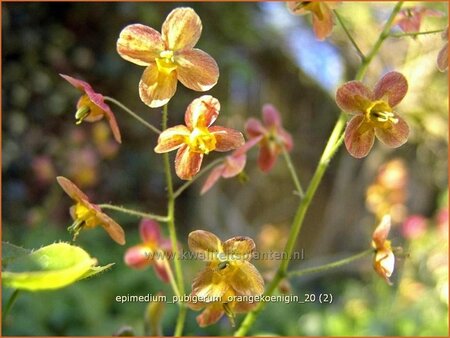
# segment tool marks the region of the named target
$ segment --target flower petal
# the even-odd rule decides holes
[[[175,51],[193,48],[199,39],[202,29],[202,24],[199,17],[192,8],[186,8],[177,8],[170,12],[162,26],[162,38],[166,43],[168,49]]]
[[[89,202],[89,198],[72,182],[68,179],[62,176],[59,176],[56,178],[58,183],[67,194],[74,200],[78,202],[83,201]]]
[[[263,121],[265,126],[267,127],[276,126],[276,127],[281,126],[281,120],[279,111],[272,105],[270,104],[265,104],[262,109]]]
[[[356,158],[361,158],[366,157],[373,145],[375,136],[374,130],[371,126],[364,122],[364,116],[358,115],[353,117],[347,125],[345,132],[345,144],[347,149],[352,156]]]
[[[319,9],[313,13],[313,28],[316,38],[321,41],[323,40],[331,34],[333,27],[333,16],[331,10],[326,3],[322,2],[317,3]]]
[[[91,91],[93,91],[91,85],[86,82],[69,76],[64,74],[58,74],[62,77],[67,81],[73,86],[78,89],[84,92]]]
[[[150,243],[155,244],[156,247],[159,242],[160,242],[161,238],[160,226],[159,223],[153,220],[148,219],[144,219],[140,222],[139,227],[140,237],[144,243]]]
[[[242,146],[235,150],[232,155],[234,157],[238,157],[245,154],[253,147],[261,141],[263,137],[262,135],[258,136],[257,136],[249,140]]]
[[[133,268],[140,269],[144,268],[153,263],[153,251],[148,247],[144,245],[138,245],[128,248],[124,256],[124,261],[126,265]]]
[[[224,312],[223,307],[221,303],[214,303],[210,305],[209,304],[201,314],[196,317],[197,322],[200,327],[205,327],[211,325],[215,323],[223,316]]]
[[[373,245],[377,250],[382,249],[390,231],[391,225],[391,216],[389,215],[384,215],[378,226],[376,228],[372,235]]]
[[[249,296],[252,295],[260,295],[264,293],[264,281],[262,277],[256,268],[252,264],[247,261],[243,261],[232,267],[238,269],[229,280],[231,287],[240,294]]]
[[[291,134],[281,128],[280,127],[277,131],[277,136],[281,141],[288,152],[292,150],[293,146],[293,140]]]
[[[169,275],[165,264],[163,260],[166,258],[159,258],[161,259],[155,258],[155,264],[153,265],[155,272],[157,275],[163,282],[168,283],[170,279],[169,280]],[[161,252],[159,253],[162,255],[165,253]]]
[[[233,155],[225,157],[225,165],[224,169],[222,173],[222,177],[226,178],[230,178],[235,176],[242,172],[246,164],[246,155],[244,152],[244,154],[237,156]]]
[[[177,78],[176,71],[173,71],[167,74],[158,70],[156,63],[151,63],[145,70],[141,78],[139,85],[139,92],[141,100],[150,107],[154,108],[163,106],[170,100],[176,91],[177,83]]]
[[[389,285],[393,285],[389,279],[392,274],[394,270],[395,264],[395,257],[392,251],[388,249],[383,249],[376,252],[374,260],[374,269]]]
[[[125,239],[125,235],[124,231],[121,226],[108,216],[102,212],[98,212],[100,213],[97,213],[97,218],[99,219],[102,226],[112,239],[116,242],[121,245],[123,245],[126,243]]]
[[[396,148],[402,145],[407,141],[409,134],[409,128],[407,124],[404,119],[397,115],[395,116],[398,120],[397,124],[391,123],[388,124],[387,128],[375,128],[375,134],[380,141],[384,144],[392,148]]]
[[[212,188],[214,185],[219,179],[221,177],[225,167],[225,164],[220,164],[212,170],[211,171],[201,189],[200,195],[201,194],[202,195]]]
[[[215,150],[221,152],[225,152],[231,150],[236,149],[243,145],[245,141],[242,133],[236,130],[219,126],[214,126],[209,128],[209,131],[215,136],[216,140],[216,146]]]
[[[260,121],[257,119],[253,118],[249,118],[246,123],[245,128],[246,132],[250,138],[253,138],[267,133],[267,131]]]
[[[177,176],[181,179],[185,180],[189,180],[198,173],[201,167],[202,160],[204,155],[200,153],[191,152],[187,145],[183,145],[178,151],[175,160],[175,167]]]
[[[117,44],[117,51],[122,58],[141,66],[147,66],[155,60],[165,48],[164,43],[161,37],[161,34],[152,28],[141,24],[133,24],[126,27],[121,31]]]
[[[388,102],[391,107],[394,107],[403,99],[407,92],[408,88],[408,84],[406,78],[400,73],[393,71],[383,76],[379,81],[375,87],[374,92],[374,98],[377,100],[384,98]]]
[[[443,72],[447,70],[448,68],[448,43],[446,43],[443,48],[439,51],[437,61],[437,66],[439,71]]]
[[[258,165],[261,170],[266,173],[270,171],[272,169],[276,162],[278,155],[278,153],[275,148],[271,146],[269,142],[266,140],[262,140],[258,160]]]
[[[366,109],[370,104],[373,98],[373,94],[371,90],[366,87],[362,82],[358,81],[351,81],[346,83],[339,87],[336,93],[336,102],[340,109],[346,112],[353,114],[364,114]]]
[[[223,244],[223,250],[225,254],[234,256],[230,259],[235,260],[249,260],[252,258],[252,254],[256,246],[254,242],[251,238],[244,236],[237,236],[226,240]]]
[[[162,132],[159,136],[157,145],[154,150],[157,153],[163,153],[171,151],[176,149],[180,147],[184,144],[185,139],[189,137],[190,132],[186,126],[182,125],[178,125],[167,129]]]
[[[191,251],[198,254],[202,256],[201,258],[205,260],[210,261],[217,259],[217,253],[223,252],[221,240],[217,236],[210,232],[202,230],[195,230],[189,234],[188,239],[188,244]]]
[[[182,52],[176,56],[175,61],[178,66],[177,71],[178,80],[186,87],[197,91],[206,91],[212,88],[217,83],[219,75],[219,69],[217,63],[210,55],[203,51],[198,49],[193,49]]]
[[[208,265],[205,269],[198,274],[195,278],[192,285],[192,294],[200,298],[204,298],[223,297],[230,289],[230,283],[226,280],[222,278]]]
[[[188,128],[192,130],[197,127],[207,127],[211,125],[217,118],[219,114],[220,108],[220,102],[215,98],[209,95],[204,95],[192,101],[187,108],[185,115],[185,123]]]

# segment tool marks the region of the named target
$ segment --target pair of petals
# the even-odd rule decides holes
[[[185,121],[186,125],[180,125],[169,128],[162,132],[159,137],[155,152],[159,153],[163,153],[178,149],[175,162],[176,175],[182,179],[188,180],[197,174],[200,169],[204,155],[208,153],[208,149],[201,150],[195,148],[196,142],[203,142],[202,138],[206,137],[211,139],[210,150],[224,152],[235,149],[241,146],[244,142],[242,134],[236,130],[219,126],[211,126],[215,121],[219,115],[220,105],[219,101],[215,98],[209,95],[206,95],[194,100],[188,107],[185,114]]]
[[[397,72],[389,72],[377,83],[373,91],[368,88],[360,81],[351,81],[344,84],[337,90],[336,97],[336,101],[339,107],[344,111],[355,115],[347,125],[345,132],[345,144],[347,149],[351,155],[357,158],[361,158],[367,156],[373,145],[375,136],[383,143],[388,146],[394,148],[401,146],[407,141],[409,134],[409,128],[405,120],[393,112],[393,117],[398,121],[395,123],[388,122],[375,124],[367,118],[368,112],[374,104],[381,104],[391,109],[398,105],[407,93],[408,85],[406,80],[402,74]]]
[[[125,254],[124,259],[125,264],[133,268],[140,269],[146,268],[148,266],[153,265],[158,277],[165,282],[170,281],[164,260],[168,259],[167,255],[172,252],[172,247],[169,239],[162,238],[160,230],[160,225],[155,221],[147,219],[143,219],[139,226],[140,235],[142,243],[134,246],[128,249]]]
[[[112,219],[101,211],[101,208],[94,204],[90,202],[88,197],[72,182],[66,178],[61,176],[57,176],[57,181],[62,188],[77,204],[81,204],[87,211],[90,215],[90,218],[95,222],[91,226],[101,225],[113,240],[117,242],[118,244],[123,245],[125,244],[125,235],[123,230],[119,224],[118,224]],[[71,207],[71,214],[75,221],[76,219],[76,215],[73,211],[75,207]]]
[[[150,27],[139,24],[129,25],[123,29],[117,42],[117,52],[125,59],[138,65],[147,67],[142,75],[139,85],[139,92],[142,101],[151,107],[160,107],[167,103],[175,93],[178,81],[188,88],[197,91],[206,91],[210,89],[217,83],[219,72],[217,64],[211,56],[202,50],[193,48],[201,35],[202,27],[201,20],[192,8],[177,8],[171,12],[163,23],[161,33]],[[167,69],[157,64],[166,57],[164,53],[169,53]]]
[[[334,22],[333,14],[332,9],[336,7],[340,2],[325,2],[321,1],[313,2],[304,2],[288,2],[287,4],[288,8],[293,14],[298,15],[304,15],[310,13],[312,14],[312,18],[313,26],[314,33],[317,39],[321,41],[327,38],[331,33],[333,28]]]
[[[88,116],[83,120],[90,122],[94,122],[99,120],[105,117],[107,120],[113,133],[114,137],[118,143],[121,143],[121,136],[119,128],[117,122],[113,113],[108,105],[104,101],[104,97],[101,93],[96,93],[88,83],[84,81],[68,76],[69,75],[59,74],[73,86],[83,92],[83,96],[79,100],[77,104],[77,110],[83,107],[87,107],[90,111]]]
[[[372,237],[372,246],[376,249],[374,260],[374,269],[387,283],[391,285],[389,278],[392,274],[394,270],[395,262],[395,257],[391,247],[390,243],[387,239],[391,226],[391,219],[390,215],[385,215],[382,219],[380,223],[375,230]]]
[[[403,32],[410,33],[419,32],[420,28],[423,18],[427,16],[434,17],[440,17],[444,15],[443,12],[424,7],[417,6],[412,8],[406,8],[400,11],[397,15],[394,21],[393,25],[398,25]]]
[[[226,179],[234,177],[241,173],[244,169],[246,164],[246,155],[247,151],[260,142],[263,136],[259,136],[252,139],[236,150],[230,155],[225,158],[224,162],[215,167],[208,176],[201,190],[201,194],[203,194],[210,190],[214,185],[221,177]]]
[[[249,119],[246,124],[246,131],[250,138],[251,139],[259,137],[262,137],[260,144],[260,151],[258,159],[258,165],[263,172],[268,172],[273,168],[279,155],[283,150],[283,146],[287,151],[291,151],[293,147],[293,143],[292,136],[287,131],[283,129],[280,114],[274,106],[270,104],[263,105],[262,114],[263,120],[262,122],[254,118]]]

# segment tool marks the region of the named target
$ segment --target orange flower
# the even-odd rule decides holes
[[[299,15],[304,15],[310,12],[313,18],[313,28],[315,35],[318,40],[323,40],[331,34],[334,25],[333,14],[332,9],[336,7],[340,2],[337,2],[309,1],[296,1],[292,2],[287,2],[288,9],[294,14]]]
[[[263,295],[264,289],[264,280],[257,270],[249,261],[252,257],[255,244],[251,238],[242,236],[234,237],[222,243],[217,236],[207,231],[197,230],[189,233],[188,243],[191,250],[208,262],[206,267],[195,279],[192,285],[192,291],[190,295],[190,299],[199,301],[188,303],[189,307],[195,310],[205,309],[197,318],[198,324],[202,327],[216,323],[225,313],[229,318],[233,326],[235,313],[249,311],[257,304],[238,300],[239,298]]]
[[[83,228],[92,228],[101,225],[114,241],[121,245],[125,245],[125,235],[123,230],[119,224],[118,224],[108,216],[102,212],[100,207],[90,202],[88,197],[72,182],[66,178],[58,175],[57,180],[62,189],[77,203],[70,208],[70,213],[74,221],[73,225],[68,228],[69,232],[74,232],[74,241]]]
[[[125,264],[133,268],[139,269],[144,268],[150,265],[154,265],[154,269],[159,278],[165,282],[170,281],[164,260],[169,258],[165,256],[172,252],[171,243],[169,239],[165,239],[161,237],[160,226],[156,221],[145,219],[143,219],[140,224],[140,236],[143,242],[143,243],[132,247],[127,250],[124,257]]]
[[[373,265],[376,272],[390,285],[393,285],[389,279],[392,274],[394,270],[395,261],[395,257],[391,246],[391,242],[387,240],[391,225],[391,219],[390,215],[385,215],[382,219],[380,223],[375,230],[372,237],[372,245],[376,251],[375,252],[374,260]]]
[[[238,148],[245,142],[242,134],[236,130],[217,126],[211,126],[219,115],[220,103],[216,98],[206,95],[192,101],[188,107],[185,114],[185,121],[186,125],[180,125],[169,128],[162,132],[159,137],[155,152],[159,153],[163,153],[178,149],[175,161],[175,167],[178,177],[185,180],[189,180],[199,172],[204,155],[214,150],[223,152]]]
[[[406,8],[400,11],[397,15],[394,21],[393,25],[398,25],[403,32],[410,33],[419,32],[421,24],[423,17],[429,16],[438,17],[445,15],[443,12],[424,7],[417,6],[410,8]]]
[[[275,164],[279,155],[283,152],[283,146],[287,151],[291,151],[293,146],[293,141],[291,135],[282,127],[280,114],[274,106],[270,104],[265,104],[262,109],[263,123],[254,118],[250,118],[246,124],[246,131],[251,139],[262,137],[260,143],[260,151],[258,160],[258,164],[261,170],[265,172],[269,172]]]
[[[401,73],[395,72],[389,72],[378,82],[373,91],[369,89],[360,81],[350,81],[338,88],[336,95],[336,101],[338,106],[344,111],[355,115],[347,125],[345,132],[345,144],[347,149],[352,156],[356,158],[361,158],[367,156],[373,145],[375,136],[383,143],[388,146],[394,148],[401,146],[407,141],[409,133],[409,128],[407,124],[401,117],[397,115],[393,108],[400,103],[406,94],[408,87],[407,81]]]
[[[246,155],[247,151],[260,142],[262,136],[254,138],[236,150],[230,155],[226,157],[222,163],[218,165],[213,169],[208,177],[205,182],[201,190],[201,194],[205,193],[218,181],[220,177],[226,178],[230,178],[234,177],[239,174],[243,171],[246,164]]]
[[[440,51],[439,51],[437,60],[437,64],[439,71],[443,72],[447,70],[448,68],[448,26],[442,34],[442,39],[446,40],[446,42]]]
[[[193,48],[199,39],[202,31],[202,24],[200,19],[192,8],[176,8],[168,15],[162,26],[161,34],[152,28],[141,24],[133,24],[126,27],[121,31],[117,44],[117,50],[121,57],[138,65],[146,67],[139,85],[139,91],[141,100],[150,107],[159,107],[165,105],[175,93],[178,79],[185,86],[196,91],[207,91],[217,83],[219,72],[216,62],[210,55],[199,49]]]
[[[114,115],[109,106],[104,102],[104,98],[102,94],[96,93],[88,83],[84,81],[67,76],[69,75],[60,74],[60,76],[67,80],[70,84],[84,93],[80,98],[77,104],[77,110],[75,117],[77,120],[76,124],[80,124],[84,121],[91,122],[95,122],[102,119],[104,117],[108,120],[110,127],[117,142],[121,144],[121,135]]]

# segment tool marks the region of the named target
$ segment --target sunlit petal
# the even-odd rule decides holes
[[[242,133],[234,129],[217,126],[213,126],[208,129],[216,138],[216,146],[215,151],[223,152],[239,148],[241,146],[245,143],[244,137],[243,137]]]
[[[316,38],[321,41],[323,40],[331,34],[333,27],[333,15],[330,9],[327,4],[321,2],[317,5],[321,8],[318,12],[314,12],[313,17],[313,28]]]
[[[388,73],[382,77],[375,87],[374,92],[374,97],[376,100],[384,98],[389,104],[392,107],[396,106],[404,97],[406,95],[408,88],[408,84],[406,78],[400,73],[392,71]]]
[[[386,128],[375,128],[375,134],[380,141],[384,144],[392,148],[396,148],[404,144],[408,140],[409,132],[409,128],[406,122],[400,116],[396,115],[398,122],[396,123],[391,123],[387,124]]]
[[[439,51],[437,60],[437,64],[439,71],[443,72],[447,70],[448,68],[448,43],[446,43],[443,48]]]
[[[371,90],[366,87],[362,82],[358,81],[351,81],[346,83],[339,87],[336,93],[336,103],[343,111],[354,114],[364,114],[366,110],[373,98],[373,94]]]
[[[247,261],[243,261],[238,264],[236,264],[235,268],[238,269],[233,275],[230,281],[232,288],[240,294],[245,295],[260,295],[264,293],[264,282],[262,277],[256,268],[252,264]]]
[[[353,117],[347,125],[345,132],[345,144],[347,149],[352,156],[356,158],[362,158],[366,156],[369,152],[373,146],[374,142],[375,135],[373,127],[364,122],[364,116],[358,115]]]
[[[167,129],[162,132],[159,136],[157,145],[154,149],[156,153],[163,153],[171,151],[176,149],[180,147],[185,143],[185,139],[189,137],[190,133],[189,129],[183,125],[179,125]]]
[[[201,167],[202,160],[203,158],[203,154],[190,151],[189,147],[186,145],[184,145],[178,150],[175,161],[175,165],[176,173],[178,177],[184,180],[189,180],[198,173]]]
[[[217,236],[210,232],[202,230],[197,230],[190,233],[188,237],[188,244],[191,251],[198,254],[202,256],[201,258],[210,261],[218,258],[216,254],[223,251],[222,246],[221,240]]]
[[[197,91],[206,91],[212,88],[217,83],[219,75],[219,69],[215,60],[208,54],[198,49],[193,49],[191,50],[184,51],[177,55],[175,61],[178,66],[177,71],[178,80],[186,87]]]
[[[150,107],[154,108],[163,106],[170,100],[176,91],[177,83],[177,78],[176,71],[172,71],[168,73],[158,71],[157,63],[151,63],[145,70],[141,78],[139,85],[139,92],[141,100]]]
[[[215,98],[209,95],[204,95],[192,101],[187,108],[185,115],[185,122],[187,127],[191,129],[198,127],[203,128],[210,126],[217,118],[219,114],[220,108],[220,102]]]
[[[168,15],[162,26],[162,38],[166,43],[168,48],[175,51],[193,48],[199,39],[202,29],[202,24],[199,17],[192,8],[176,8]]]
[[[249,260],[252,258],[252,254],[255,248],[255,243],[251,238],[243,236],[237,236],[227,240],[223,244],[223,250],[226,255],[231,255],[233,260]]]
[[[159,32],[150,27],[139,24],[133,24],[126,27],[121,31],[117,44],[117,50],[120,56],[125,59],[138,65],[147,66],[155,60],[164,49],[164,43]]]
[[[389,215],[384,215],[381,221],[373,233],[372,238],[375,249],[379,249],[383,248],[384,244],[387,239],[391,226],[391,216]]]

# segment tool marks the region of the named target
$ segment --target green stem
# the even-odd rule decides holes
[[[373,254],[374,250],[373,249],[369,249],[349,257],[333,262],[318,266],[299,270],[295,271],[290,271],[287,276],[290,277],[295,276],[297,277],[305,275],[324,271],[342,266],[369,255],[369,254]]]
[[[190,180],[186,182],[181,186],[174,192],[174,197],[175,199],[186,189],[200,177],[217,165],[223,162],[225,160],[222,158],[213,161],[206,166],[196,175]]]
[[[280,143],[285,161],[293,181],[296,189],[296,191],[301,198],[305,197],[304,196],[304,192],[297,174],[290,155],[285,146],[281,143]]]
[[[361,59],[362,60],[366,59],[365,58],[365,56],[348,30],[337,10],[333,10],[335,14],[335,15],[344,31],[351,43],[353,45]]]
[[[113,103],[122,109],[134,118],[151,130],[156,133],[159,134],[162,132],[157,128],[143,119],[141,117],[126,106],[120,102],[113,98],[106,96],[104,96],[104,100]]]
[[[99,204],[101,205],[97,205],[102,209],[109,209],[121,212],[127,214],[143,218],[153,219],[154,220],[162,222],[166,222],[168,221],[168,217],[166,216],[162,216],[150,213],[145,213],[125,208],[118,206],[107,204]]]
[[[355,80],[361,80],[364,76],[370,63],[371,63],[374,57],[378,52],[381,46],[385,39],[389,36],[391,27],[394,20],[396,16],[400,10],[403,4],[403,1],[399,1],[396,5],[392,11],[390,16],[387,21],[382,32],[370,52],[362,62],[360,67],[355,77]]]
[[[20,291],[19,289],[15,289],[11,295],[6,305],[3,310],[2,317],[2,323],[4,324],[6,318],[9,312],[16,300],[18,296]]]
[[[412,32],[406,33],[408,32],[400,33],[392,33],[388,36],[398,38],[403,37],[410,36],[414,37],[418,35],[424,35],[431,34],[440,33],[444,31],[444,29],[439,29],[441,30],[437,30],[418,32]]]
[[[284,251],[287,258],[282,261],[273,279],[267,287],[265,294],[269,296],[273,294],[281,280],[287,275],[287,270],[292,252],[294,248],[303,223],[304,218],[311,202],[326,170],[331,159],[342,143],[343,138],[342,134],[346,123],[346,116],[342,111],[326,145],[304,197],[300,202],[294,218]],[[389,34],[390,29],[395,17],[400,10],[403,2],[399,2],[395,6],[378,39],[370,52],[361,63],[360,67],[354,79],[361,80],[365,74],[369,65],[379,50],[383,42]],[[265,303],[261,301],[252,312],[248,313],[238,330],[235,332],[234,336],[245,336],[255,321],[258,315],[265,307]]]
[[[178,290],[181,296],[185,294],[183,276],[180,258],[180,255],[175,224],[175,199],[174,195],[172,175],[171,171],[169,153],[163,153],[164,166],[164,170],[166,178],[168,203],[167,221],[171,243],[174,254],[174,264],[176,277],[178,286]],[[179,301],[179,313],[177,319],[174,336],[181,336],[183,330],[186,314],[186,305]],[[167,130],[168,114],[168,107],[166,103],[163,108],[162,125],[163,130]]]
[[[163,263],[166,269],[168,275],[169,281],[173,290],[175,295],[176,295],[179,299],[180,295],[177,284],[173,275],[172,269],[168,260],[164,252],[161,252],[162,255],[164,255],[163,258]]]

